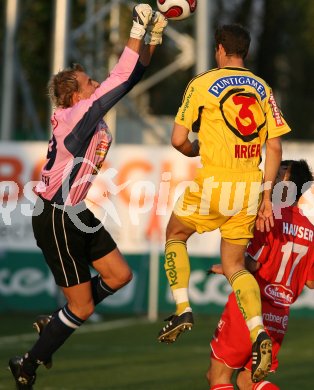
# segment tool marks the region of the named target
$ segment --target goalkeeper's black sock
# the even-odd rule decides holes
[[[45,327],[40,337],[29,352],[23,357],[23,366],[33,365],[36,369],[35,365],[41,364],[47,362],[51,357],[53,353],[61,347],[66,340],[70,337],[72,333],[84,323],[84,320],[79,318],[69,310],[67,305],[54,315],[50,321]]]
[[[96,305],[102,301],[107,297],[113,294],[117,291],[109,287],[102,279],[100,275],[96,275],[98,276],[94,276],[91,280],[92,293],[94,304]]]

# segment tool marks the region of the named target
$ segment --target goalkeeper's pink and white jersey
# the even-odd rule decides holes
[[[299,297],[307,280],[314,281],[314,227],[311,223],[298,207],[290,206],[281,210],[282,215],[282,219],[275,219],[275,225],[270,232],[265,232],[255,231],[253,239],[248,247],[247,251],[251,258],[258,261],[262,264],[260,268],[254,275],[260,287],[262,299],[268,301],[274,306],[287,308]]]
[[[106,80],[102,82],[91,97],[80,101],[72,107],[64,109],[59,107],[52,115],[51,120],[53,131],[48,147],[47,160],[41,172],[41,181],[36,187],[36,192],[42,197],[54,203],[62,205],[75,205],[84,199],[91,185],[94,178],[99,171],[106,156],[112,141],[112,137],[103,117],[141,78],[146,68],[139,61],[139,54],[126,47],[117,63]]]

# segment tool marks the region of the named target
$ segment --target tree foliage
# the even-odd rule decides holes
[[[311,120],[311,112],[314,98],[312,92],[314,85],[313,67],[314,57],[314,2],[310,0],[211,0],[213,5],[211,18],[213,26],[224,23],[237,22],[247,26],[252,34],[252,50],[247,64],[254,72],[262,77],[273,87],[275,95],[284,114],[293,131],[290,137],[297,139],[314,139],[314,124]],[[20,2],[20,9],[17,39],[17,59],[21,66],[17,68],[17,72],[23,72],[43,131],[43,139],[48,135],[48,120],[50,109],[46,91],[47,82],[50,76],[53,31],[54,1],[24,0]],[[109,69],[107,60],[111,54],[119,54],[127,37],[131,23],[129,6],[125,5],[121,8],[119,32],[122,40],[116,46],[109,43],[110,30],[108,17],[94,26],[93,35],[83,35],[73,42],[69,60],[82,62],[90,73],[98,78],[105,77]],[[150,113],[158,115],[175,115],[187,83],[194,75],[194,69],[190,68],[166,79],[150,89],[149,94]],[[25,100],[18,82],[19,78],[17,73],[16,112],[14,137],[20,139],[37,139],[38,135],[34,134],[32,121],[25,107]],[[176,54],[176,48],[167,37],[147,72],[148,76],[170,63]],[[86,21],[87,0],[71,0],[71,31],[75,30]],[[176,24],[176,28],[183,33],[194,34],[196,16],[185,21]],[[1,1],[1,26],[0,37],[4,43],[5,1]],[[96,10],[110,1],[93,0]],[[1,44],[0,53],[3,59],[4,48]],[[155,1],[147,0],[151,5],[155,8]],[[0,72],[4,69],[1,63]]]

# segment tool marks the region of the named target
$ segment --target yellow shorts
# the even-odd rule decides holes
[[[261,189],[262,173],[258,168],[246,172],[233,170],[227,170],[223,168],[211,167],[212,168],[200,169],[195,179],[186,189],[176,203],[174,209],[174,214],[179,218],[182,223],[194,229],[199,233],[211,231],[220,228],[221,236],[228,241],[240,245],[246,245],[251,237],[253,237],[254,226],[258,208],[261,200]]]

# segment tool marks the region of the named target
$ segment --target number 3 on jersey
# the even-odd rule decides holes
[[[227,126],[238,138],[245,142],[249,142],[258,137],[259,131],[264,127],[266,122],[264,113],[256,96],[252,93],[244,92],[244,88],[235,88],[226,93],[220,102],[220,110]]]
[[[55,136],[53,135],[49,142],[47,154],[46,158],[48,160],[44,168],[44,170],[49,171],[52,167],[54,163],[56,158],[57,148],[57,142]]]

